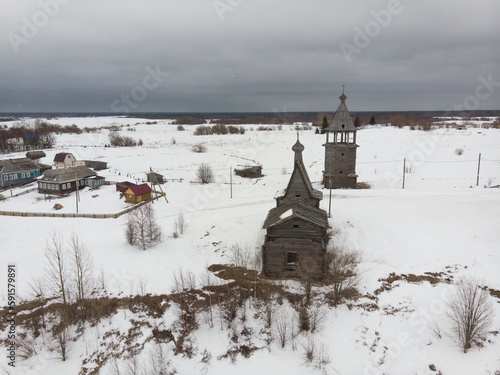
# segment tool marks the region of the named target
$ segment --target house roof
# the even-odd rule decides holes
[[[263,225],[263,229],[267,229],[270,227],[277,225],[294,218],[298,218],[324,228],[328,228],[329,226],[326,211],[309,205],[302,201],[292,201],[294,202],[287,203],[270,210]]]
[[[332,120],[328,126],[325,130],[330,132],[337,131],[357,131],[357,130],[346,106],[345,101],[347,97],[343,92],[339,98],[341,102],[335,114],[334,115]]]
[[[130,190],[134,195],[140,195],[145,194],[151,192],[151,189],[149,185],[145,183],[138,185],[130,186],[125,193],[126,193]]]
[[[76,177],[76,179],[81,179],[92,176],[96,176],[98,174],[85,166],[74,166],[65,168],[53,169],[45,171],[39,181],[46,181],[62,183],[69,181],[74,181]]]
[[[28,158],[19,158],[15,159],[8,159],[0,160],[0,173],[11,173],[27,171],[35,170],[40,169],[39,164]]]
[[[64,162],[67,155],[72,155],[74,157],[71,153],[57,153],[54,158],[54,162]]]
[[[38,159],[46,156],[45,152],[43,151],[30,151],[26,153],[26,157],[30,159]]]

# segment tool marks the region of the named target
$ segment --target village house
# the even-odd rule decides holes
[[[70,153],[66,153],[62,152],[64,153],[57,153],[54,158],[54,166],[57,168],[62,168],[71,167],[76,165],[76,158]]]
[[[88,160],[80,160],[76,162],[76,165],[81,166],[86,166],[93,169],[97,171],[102,170],[104,170],[108,168],[107,166],[107,162],[102,161]]]
[[[127,203],[139,203],[143,201],[151,200],[151,189],[148,184],[144,183],[145,184],[136,185],[129,187],[125,192],[125,199]]]
[[[322,193],[312,187],[302,159],[302,152],[305,148],[298,140],[292,148],[295,154],[293,172],[287,187],[283,194],[276,198],[277,207],[270,210],[262,228],[266,230],[265,242],[263,246],[263,272],[270,276],[289,277],[301,276],[304,271],[320,279],[325,272],[325,258],[327,238],[328,221],[326,211],[319,208],[319,203],[322,198]]]
[[[356,143],[356,134],[357,130],[347,108],[345,101],[347,97],[343,92],[339,98],[341,102],[331,122],[325,130],[326,134],[326,142],[323,146],[325,147],[325,164],[323,174],[323,184],[325,188],[355,188],[357,183],[356,164],[356,154],[358,145]]]
[[[97,176],[96,172],[84,166],[76,166],[74,167],[62,168],[45,171],[42,176],[38,180],[38,192],[43,194],[58,195],[65,195],[75,191],[78,187],[79,190],[89,186],[89,179]],[[102,176],[99,181],[103,183]]]
[[[28,158],[18,158],[14,159],[0,160],[0,187],[7,187],[21,184],[31,182],[40,175],[40,170],[41,168],[39,164]]]

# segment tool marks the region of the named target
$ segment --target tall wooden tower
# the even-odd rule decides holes
[[[357,130],[346,106],[345,101],[347,97],[343,91],[342,95],[339,98],[341,102],[332,120],[326,130],[326,142],[323,146],[325,147],[325,164],[323,174],[323,182],[324,188],[355,188],[357,183],[356,164],[356,151],[358,146],[356,143],[356,132]]]

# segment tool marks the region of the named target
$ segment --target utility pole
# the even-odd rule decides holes
[[[78,207],[78,202],[79,198],[78,196],[79,192],[78,185],[78,181],[76,171],[75,173],[75,182],[76,190],[75,194],[76,204],[76,213],[78,213],[79,212]]]
[[[406,188],[405,187],[405,175],[406,171],[405,173],[406,169],[406,158],[404,158],[403,171],[403,178],[402,189]]]
[[[480,171],[481,155],[481,154],[480,152],[479,155],[478,164],[477,179],[476,185],[477,187],[479,183]]]

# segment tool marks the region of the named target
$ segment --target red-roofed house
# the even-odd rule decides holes
[[[145,183],[143,184],[137,185],[129,187],[125,192],[125,196],[126,202],[131,203],[137,203],[151,199],[151,189],[149,185]]]

